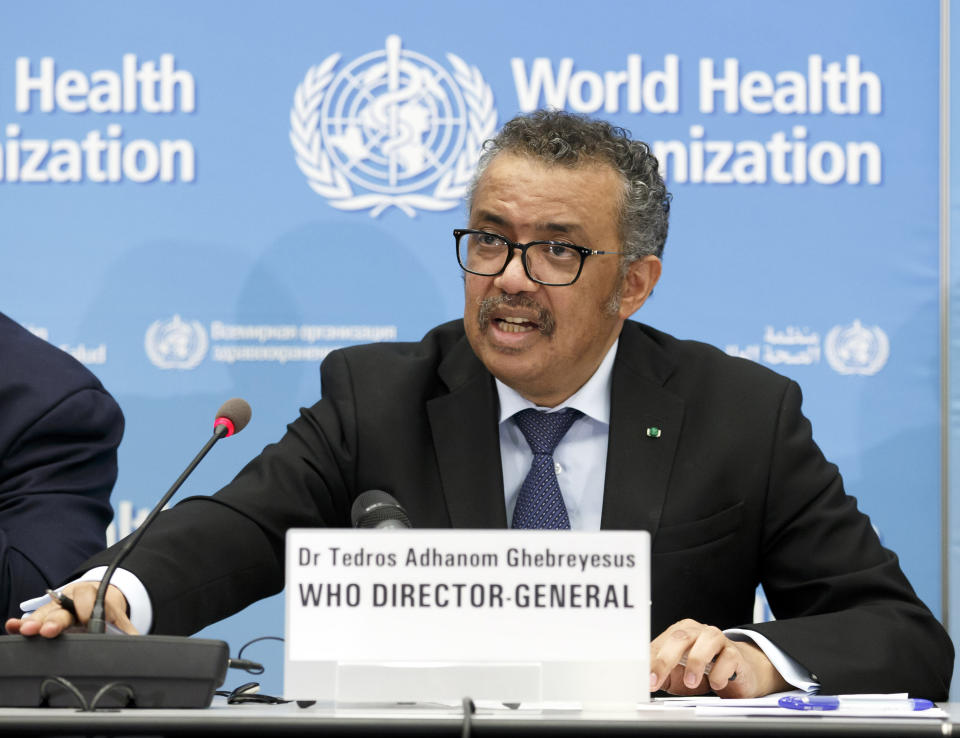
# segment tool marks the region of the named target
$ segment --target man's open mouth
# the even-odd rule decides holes
[[[505,332],[519,333],[539,330],[539,325],[536,323],[523,318],[503,317],[498,317],[493,319],[499,329]]]
[[[485,330],[493,323],[499,331],[510,333],[521,333],[538,332],[545,336],[551,336],[555,328],[555,324],[552,313],[526,296],[502,295],[478,300],[478,324],[481,330]],[[526,316],[502,315],[507,312],[526,312]]]

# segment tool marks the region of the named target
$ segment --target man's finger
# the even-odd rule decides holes
[[[54,638],[75,622],[72,615],[57,604],[46,605],[20,620],[19,633],[25,636],[33,636],[38,635],[48,638]]]
[[[727,687],[730,682],[734,680],[738,670],[743,671],[744,667],[739,649],[730,642],[717,657],[709,674],[709,681],[712,691],[717,692]]]
[[[128,616],[126,611],[127,605],[126,600],[119,591],[112,587],[108,591],[106,602],[106,619],[123,632],[131,635],[135,635],[139,633],[133,625]]]
[[[684,677],[684,683],[686,687],[692,689],[697,687],[710,672],[716,660],[725,649],[729,642],[721,631],[714,626],[701,626],[696,638],[685,655],[681,659],[685,666]]]
[[[23,621],[21,618],[9,618],[5,624],[5,629],[8,634],[15,635],[20,633],[20,628]]]
[[[78,583],[72,587],[70,592],[77,614],[79,622],[83,624],[87,623],[91,617],[98,587],[98,583]]]
[[[685,629],[677,628],[667,631],[655,640],[651,645],[650,668],[651,668],[650,683],[651,692],[663,688],[664,683],[674,668],[684,656],[692,639]]]
[[[655,639],[651,644],[651,654],[650,665],[651,669],[650,684],[651,692],[663,688],[665,683],[693,645],[702,626],[691,619],[676,623]]]

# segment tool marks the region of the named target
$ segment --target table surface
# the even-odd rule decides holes
[[[323,734],[327,736],[355,736],[558,735],[608,734],[612,735],[719,736],[790,736],[814,734],[818,736],[951,735],[955,724],[960,723],[960,703],[941,704],[950,716],[946,719],[860,718],[804,714],[793,717],[698,717],[692,708],[645,707],[631,712],[613,712],[566,710],[480,710],[472,717],[469,730],[465,733],[461,709],[413,706],[378,709],[335,709],[318,705],[300,709],[296,704],[272,705],[227,705],[218,700],[210,708],[198,710],[126,710],[85,713],[66,708],[54,709],[0,708],[0,735],[47,736],[69,734],[108,736],[162,735],[167,736],[285,736]]]

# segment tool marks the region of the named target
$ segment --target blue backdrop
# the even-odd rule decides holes
[[[205,439],[215,409],[229,396],[245,396],[255,411],[250,428],[217,449],[187,484],[184,494],[214,492],[319,395],[318,361],[334,347],[371,340],[416,340],[434,324],[462,315],[462,287],[450,230],[466,223],[462,196],[481,140],[518,112],[548,105],[605,116],[655,145],[674,196],[663,280],[637,318],[682,337],[702,339],[798,379],[819,442],[933,611],[941,613],[938,97],[939,3],[807,1],[802,7],[761,2],[617,2],[529,4],[504,2],[371,3],[294,3],[41,3],[5,8],[0,41],[0,309],[83,359],[120,401],[128,420],[114,500],[119,534],[161,494]],[[259,634],[282,634],[282,601],[277,597],[205,632],[238,646]],[[279,692],[281,647],[263,643],[249,655],[269,662],[265,688]]]

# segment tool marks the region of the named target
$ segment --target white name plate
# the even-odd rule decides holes
[[[286,543],[286,624],[284,692],[287,699],[358,702],[459,700],[464,697],[510,701],[568,701],[632,704],[648,700],[649,658],[649,535],[645,532],[297,529],[288,531]]]

